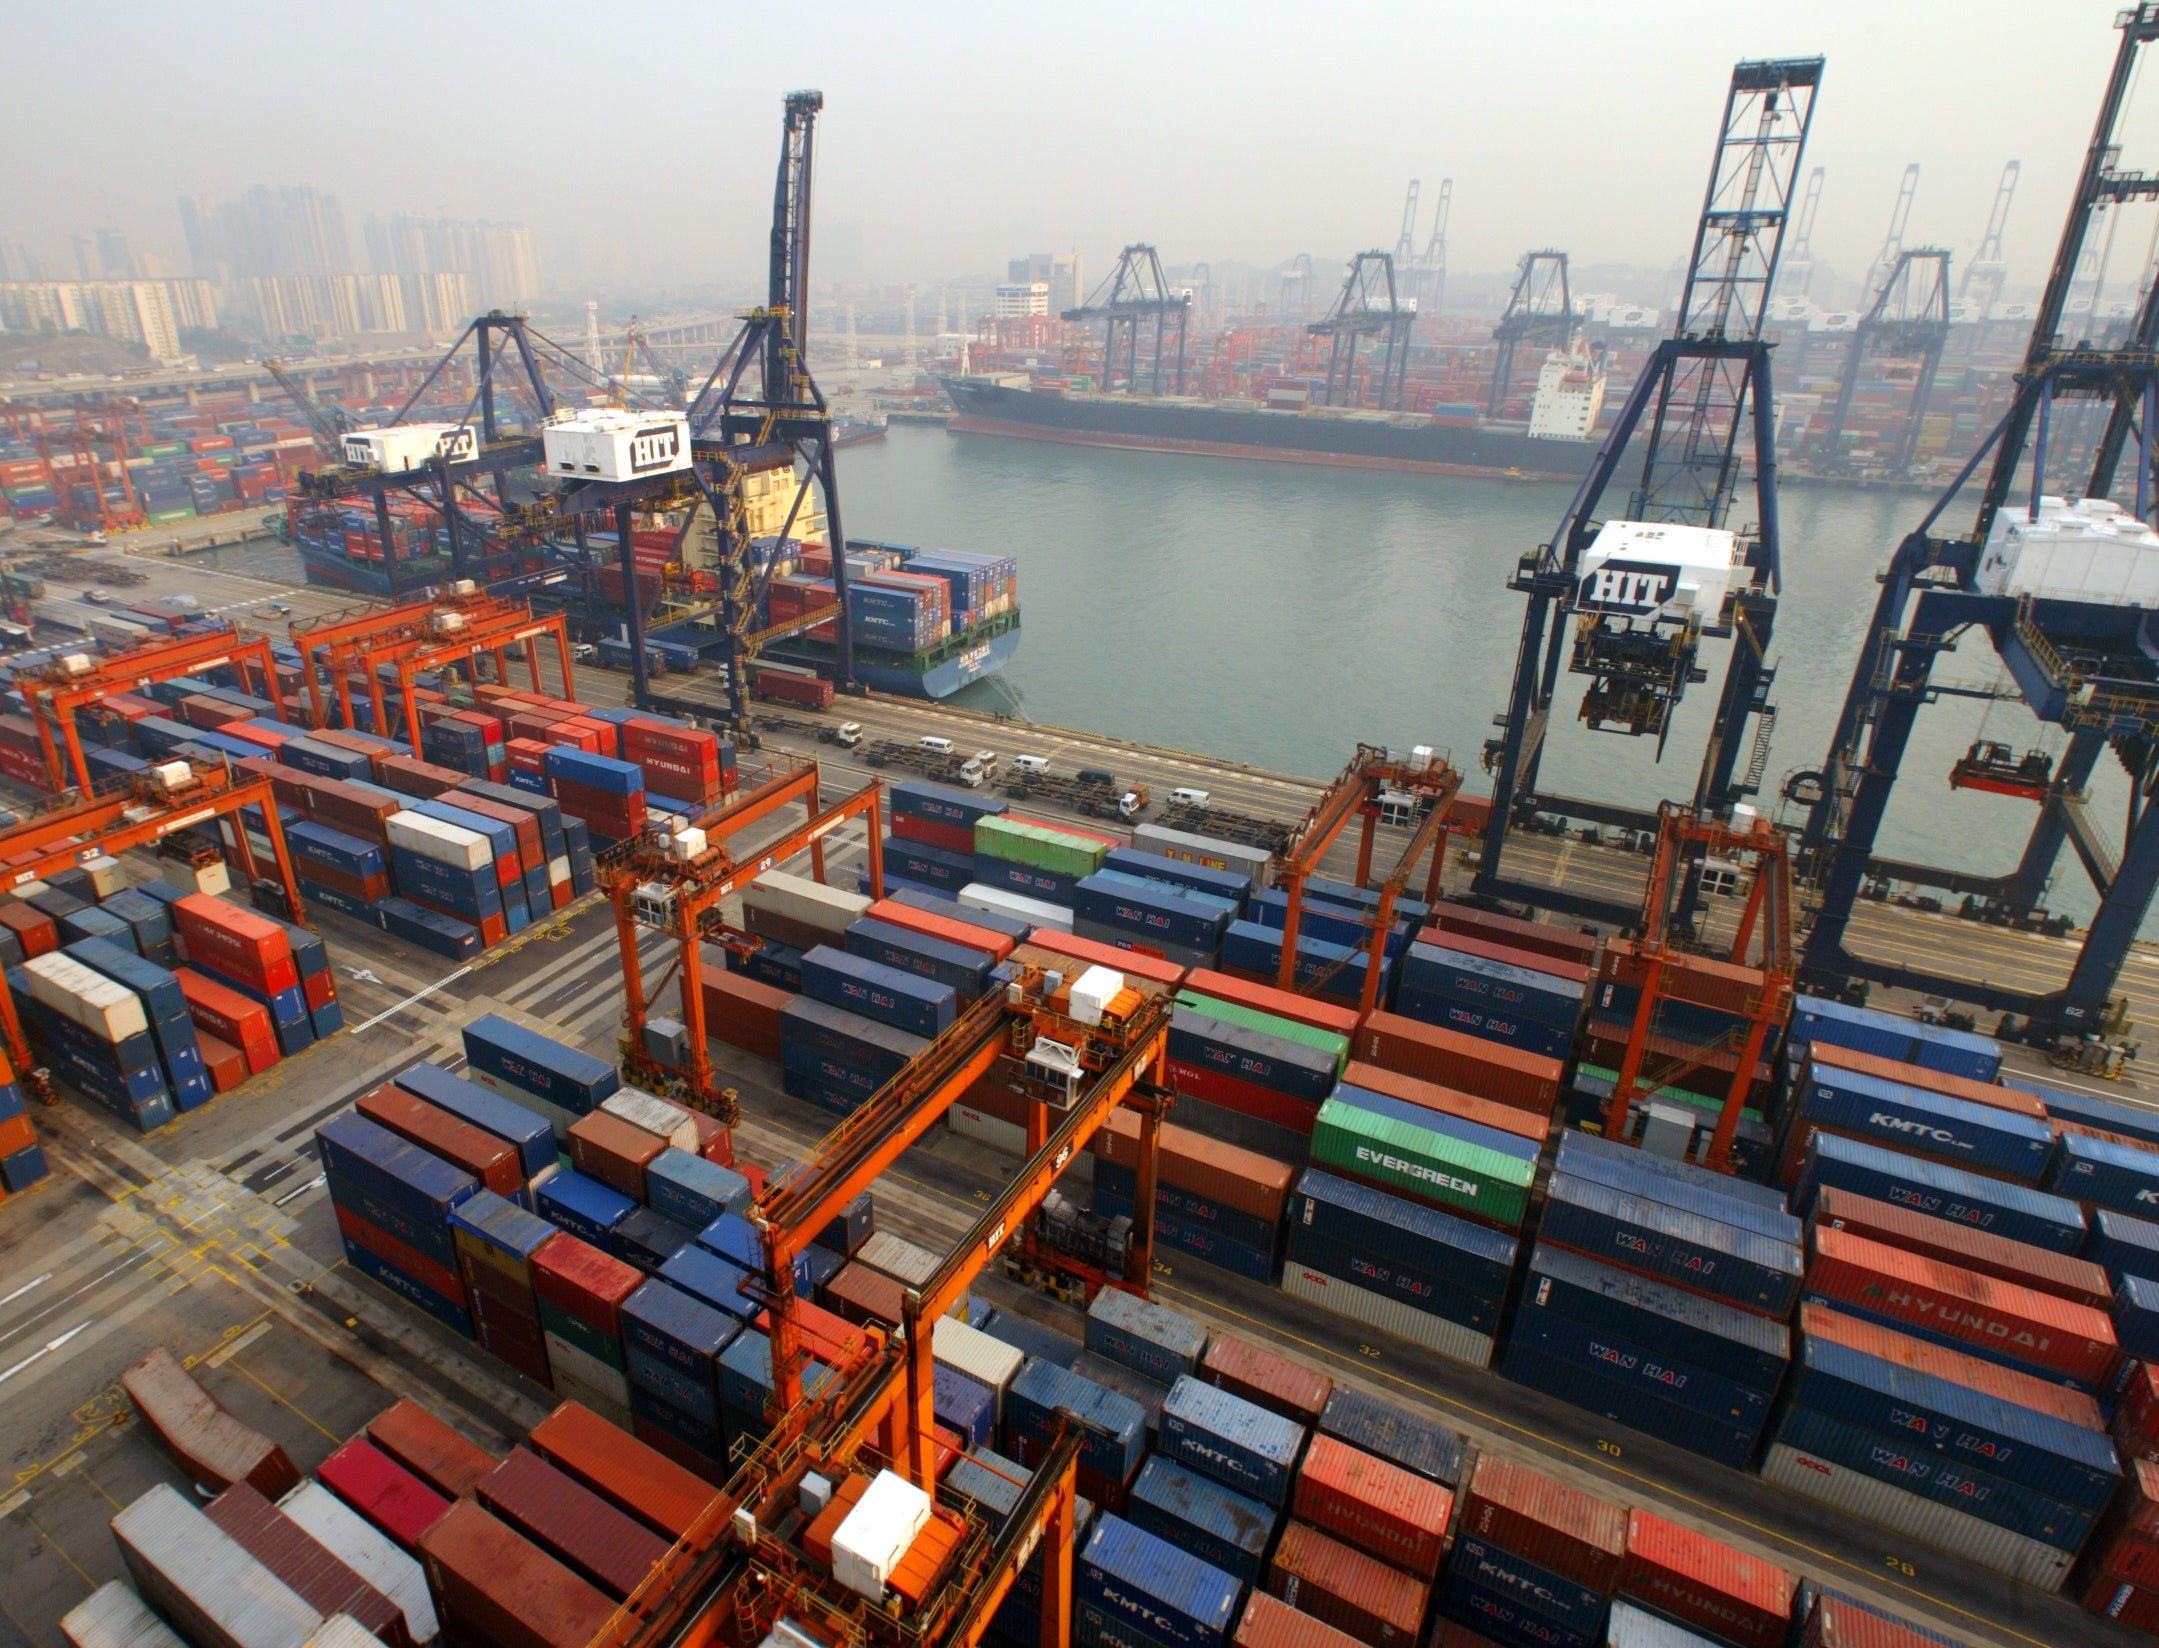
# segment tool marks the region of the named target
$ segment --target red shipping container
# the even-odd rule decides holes
[[[1416,1648],[1429,1597],[1429,1586],[1301,1522],[1292,1520],[1281,1535],[1267,1576],[1266,1589],[1275,1597],[1374,1648]]]
[[[296,876],[303,884],[303,894],[306,885],[318,886],[367,903],[375,903],[394,894],[387,872],[361,876],[311,861],[296,865]],[[311,981],[303,979],[303,989]]]
[[[1231,1640],[1235,1648],[1353,1648],[1357,1640],[1338,1629],[1291,1607],[1266,1591],[1251,1590]]]
[[[2077,1302],[2104,1313],[2110,1313],[2115,1300],[2105,1271],[2095,1264],[1965,1227],[1835,1187],[1821,1187],[1808,1222],[1825,1228],[1847,1232],[1984,1275]]]
[[[620,1306],[645,1280],[643,1273],[566,1231],[548,1238],[532,1255],[530,1266],[536,1299],[557,1307],[606,1336],[620,1338]]]
[[[1557,1103],[1563,1062],[1382,1011],[1374,1011],[1352,1040],[1351,1056],[1358,1060],[1547,1117]]]
[[[496,1468],[499,1460],[438,1417],[410,1399],[401,1399],[369,1422],[365,1429],[370,1442],[443,1496],[452,1499],[468,1496],[480,1480]]]
[[[792,993],[737,973],[714,970],[702,973],[702,998],[707,1036],[776,1062],[780,1059],[780,1014],[795,998]]]
[[[2092,1574],[2078,1596],[2087,1610],[2150,1634],[2159,1635],[2159,1589],[2147,1589],[2115,1579],[2102,1571]],[[1931,1648],[1927,1643],[1917,1643],[1914,1648]]]
[[[750,673],[754,690],[758,696],[773,701],[787,702],[815,709],[830,707],[835,695],[833,683],[827,679],[752,665]]]
[[[2103,1388],[2118,1365],[2120,1355],[2110,1320],[2088,1307],[1835,1230],[1816,1228],[1809,1236],[1808,1290],[1879,1316],[1886,1316],[2065,1376],[2093,1388]]]
[[[911,814],[894,813],[891,817],[891,835],[899,840],[916,843],[958,853],[970,854],[974,851],[972,826],[929,819]]]
[[[1448,901],[1432,906],[1429,925],[1443,932],[1461,934],[1583,966],[1595,966],[1598,942],[1593,936],[1551,924],[1533,922]]]
[[[1316,1425],[1333,1390],[1331,1379],[1306,1366],[1231,1335],[1219,1334],[1212,1336],[1199,1368],[1200,1376],[1208,1382],[1278,1414],[1308,1426]],[[1328,1526],[1322,1518],[1306,1517],[1323,1527]]]
[[[1189,973],[1183,986],[1199,993],[1347,1037],[1355,1033],[1360,1017],[1354,1009],[1281,990],[1271,985],[1253,983],[1216,970],[1197,968]]]
[[[1178,1094],[1207,1102],[1294,1132],[1310,1134],[1314,1128],[1318,1104],[1216,1072],[1171,1059],[1166,1062],[1172,1088]]]
[[[301,983],[303,998],[311,1011],[318,1010],[336,1000],[336,989],[334,977],[327,972],[303,977]]]
[[[387,756],[377,763],[378,781],[386,788],[422,799],[435,799],[469,782],[474,775],[407,756]]]
[[[361,1095],[354,1105],[358,1113],[425,1151],[474,1175],[488,1191],[513,1199],[525,1188],[524,1171],[515,1147],[389,1082]]]
[[[990,954],[998,961],[1008,959],[1016,942],[1007,935],[974,925],[964,920],[920,909],[887,898],[873,903],[866,914],[870,917],[907,930]]]
[[[53,919],[25,903],[12,901],[0,906],[0,922],[16,935],[26,960],[58,949],[58,926]]]
[[[279,1053],[268,1009],[192,968],[184,966],[173,971],[187,1003],[190,1017],[199,1031],[240,1049],[250,1074],[259,1073],[278,1061]]]
[[[515,1448],[475,1490],[480,1504],[617,1601],[626,1599],[667,1554],[668,1542],[526,1448]]]
[[[635,760],[647,754],[663,755],[681,764],[718,768],[720,761],[720,741],[717,735],[707,730],[675,726],[639,719],[619,723],[624,758]]]
[[[1784,1648],[1791,1626],[1790,1613],[1798,1582],[1791,1573],[1698,1532],[1637,1509],[1628,1521],[1626,1561],[1620,1583],[1620,1595],[1642,1602],[1653,1611],[1745,1648]]]
[[[830,1364],[860,1347],[864,1338],[855,1325],[832,1311],[804,1301],[797,1304],[795,1314],[805,1349],[810,1356]],[[760,1311],[751,1324],[760,1332],[770,1333],[769,1311]]]
[[[246,1081],[250,1073],[245,1055],[240,1048],[203,1030],[197,1022],[197,1042],[217,1094],[230,1091]]]
[[[294,731],[248,720],[230,722],[219,730],[228,736],[272,750],[278,750],[285,742],[302,736]]]
[[[519,860],[529,868],[536,868],[545,863],[543,840],[538,818],[530,812],[472,793],[462,785],[472,782],[466,777],[456,795],[448,797],[447,804],[496,821],[510,824],[516,834]]]
[[[1416,942],[1436,945],[1466,954],[1581,984],[1587,985],[1594,975],[1588,964],[1568,960],[1461,932],[1429,926],[1417,933]]]
[[[860,1263],[849,1263],[829,1278],[820,1290],[819,1303],[853,1324],[873,1323],[894,1328],[903,1326],[905,1289],[899,1282]]]
[[[583,716],[578,716],[556,724],[548,732],[559,742],[559,735],[574,729],[581,741],[590,738],[581,745],[593,753],[612,759],[619,759],[619,741],[615,725]]]
[[[568,713],[536,705],[528,704],[513,710],[504,717],[504,728],[507,735],[506,744],[520,740],[527,740],[545,743],[543,736],[547,729],[559,722],[570,718]]]
[[[519,737],[506,742],[505,749],[509,765],[515,769],[544,774],[545,764],[545,752],[549,746],[535,739]]]
[[[1292,1515],[1362,1551],[1428,1582],[1438,1574],[1454,1499],[1447,1488],[1326,1435],[1316,1435],[1309,1444],[1290,1504]]]
[[[1528,1111],[1352,1059],[1343,1069],[1343,1082],[1541,1144],[1550,1132],[1549,1122]]]
[[[723,776],[717,765],[707,768],[686,767],[665,757],[647,754],[635,758],[648,792],[700,807],[716,805],[726,791]]]
[[[568,1149],[574,1168],[640,1203],[645,1198],[645,1169],[668,1147],[665,1141],[607,1113],[596,1110],[578,1119],[568,1130]]]
[[[1575,1583],[1609,1597],[1619,1580],[1625,1554],[1626,1510],[1491,1452],[1481,1453],[1463,1499],[1462,1516],[1458,1530],[1546,1568]]]
[[[431,1530],[418,1550],[432,1594],[442,1607],[446,1639],[492,1643],[497,1648],[586,1648],[608,1623],[616,1608],[601,1592],[473,1502],[460,1500]]]
[[[208,730],[220,729],[229,723],[251,719],[254,713],[251,709],[199,694],[183,697],[175,707],[178,719],[188,725]]]
[[[205,1508],[208,1520],[322,1615],[346,1614],[390,1648],[413,1648],[400,1608],[292,1521],[251,1485],[241,1481],[221,1493]]]
[[[1279,1221],[1297,1171],[1286,1164],[1174,1124],[1164,1124],[1158,1137],[1157,1160],[1162,1182],[1272,1224]],[[1093,1148],[1099,1159],[1137,1170],[1140,1121],[1133,1112],[1120,1107],[1095,1137]]]
[[[554,1466],[673,1543],[679,1541],[712,1514],[720,1498],[711,1485],[662,1454],[650,1449],[575,1402],[561,1404],[531,1432],[527,1445]]]
[[[341,1233],[359,1246],[440,1295],[462,1306],[469,1304],[468,1291],[461,1274],[420,1253],[367,1219],[356,1210],[333,1204],[335,1218]]]
[[[2125,1428],[2130,1434],[2159,1444],[2159,1367],[2139,1361],[2121,1396],[2117,1416],[2117,1430]]]
[[[1137,978],[1172,987],[1182,985],[1191,969],[1163,959],[1148,957],[1111,945],[1048,928],[1038,928],[1024,942],[1036,950],[1073,960],[1105,966],[1126,974],[1128,979]]]
[[[1803,1335],[1832,1342],[1855,1351],[1938,1377],[1955,1385],[2051,1416],[2089,1431],[2107,1428],[2097,1400],[2084,1392],[1868,1321],[1809,1300],[1801,1304],[1799,1323]]]
[[[171,905],[175,926],[185,943],[188,959],[220,971],[270,995],[298,986],[298,975],[283,926],[206,894],[186,895]]]
[[[317,1480],[407,1552],[414,1552],[424,1534],[441,1520],[452,1503],[363,1437],[352,1438],[337,1449],[317,1468]]]

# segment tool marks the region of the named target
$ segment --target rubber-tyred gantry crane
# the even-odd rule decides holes
[[[851,819],[864,819],[872,896],[883,897],[883,859],[877,819],[881,786],[877,780],[828,808],[823,802],[819,767],[811,762],[777,774],[696,821],[697,835],[635,841],[601,868],[614,911],[624,983],[625,1016],[620,1058],[625,1072],[657,1091],[676,1097],[732,1126],[737,1118],[736,1093],[715,1081],[706,1040],[702,980],[702,943],[722,930],[718,914],[722,902],[763,873],[806,851],[812,856],[813,873],[822,881],[826,838]],[[661,1064],[645,1046],[645,1021],[676,972],[691,1064],[684,1070]],[[802,805],[807,819],[778,837],[738,856],[731,839],[787,807]],[[652,929],[676,940],[677,955],[648,990],[638,943],[639,929]]]
[[[1349,764],[1316,802],[1282,854],[1275,884],[1288,895],[1276,987],[1296,991],[1299,936],[1306,884],[1353,819],[1362,819],[1355,883],[1362,888],[1369,879],[1383,797],[1410,801],[1421,815],[1411,839],[1383,887],[1373,916],[1359,1011],[1367,1015],[1375,1008],[1395,909],[1419,860],[1430,852],[1423,897],[1428,904],[1438,898],[1444,856],[1441,837],[1450,831],[1474,827],[1456,814],[1462,777],[1450,764],[1423,753],[1404,758],[1378,747],[1361,745]],[[1346,958],[1301,985],[1308,992],[1322,988]]]
[[[437,612],[420,634],[387,639],[356,639],[331,647],[331,672],[347,727],[354,725],[350,676],[353,665],[360,669],[372,709],[377,734],[388,736],[387,704],[381,666],[393,668],[406,736],[416,743],[418,723],[417,673],[486,655],[493,658],[497,681],[508,680],[508,647],[523,647],[533,691],[542,688],[537,642],[544,636],[554,639],[564,698],[575,698],[568,624],[560,613],[533,614],[528,602],[496,603],[471,609],[446,608]]]
[[[1705,1165],[1730,1173],[1732,1145],[1770,1032],[1789,1021],[1794,991],[1791,869],[1785,831],[1751,812],[1731,822],[1701,816],[1692,809],[1667,801],[1660,810],[1660,829],[1643,905],[1641,937],[1622,949],[1615,940],[1616,969],[1608,976],[1640,992],[1625,1053],[1604,1115],[1604,1134],[1617,1142],[1628,1139],[1629,1110],[1637,1093],[1674,1083],[1727,1053],[1737,1052],[1733,1075],[1707,1151]],[[1708,857],[1753,867],[1751,879],[1731,944],[1722,959],[1688,946],[1682,898],[1690,867]],[[1704,1005],[1741,1018],[1745,1032],[1700,1045],[1645,1080],[1642,1074],[1660,1004],[1666,1000]],[[1748,959],[1758,939],[1759,957]]]
[[[275,698],[276,667],[267,638],[224,625],[207,633],[162,640],[108,655],[72,654],[16,678],[38,729],[47,771],[56,790],[72,786],[86,793],[94,786],[76,723],[76,711],[109,697],[229,665],[264,696]],[[246,673],[251,666],[256,673],[251,682]]]
[[[268,779],[177,759],[134,777],[126,794],[68,798],[0,830],[0,888],[15,889],[103,855],[115,856],[260,804],[290,920],[304,924],[305,913],[272,786]],[[52,1095],[44,1072],[36,1067],[18,1020],[11,991],[0,989],[0,1034],[4,1034],[9,1059],[49,1103]],[[246,829],[235,831],[243,872],[251,885],[260,878]]]

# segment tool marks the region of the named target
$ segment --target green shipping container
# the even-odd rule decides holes
[[[1176,996],[1177,1003],[1214,1020],[1237,1025],[1324,1052],[1333,1057],[1337,1076],[1346,1062],[1350,1044],[1347,1037],[1315,1027],[1184,989]]]
[[[976,852],[1066,877],[1079,878],[1097,873],[1108,850],[1108,844],[1047,827],[996,816],[984,816],[975,825]]]
[[[1525,1216],[1536,1164],[1330,1099],[1319,1110],[1312,1138],[1311,1161],[1447,1210],[1472,1215],[1484,1223],[1517,1229]]]
[[[198,511],[192,507],[181,507],[148,514],[146,518],[151,525],[167,524],[196,518]]]
[[[542,1327],[607,1365],[621,1371],[626,1371],[625,1353],[620,1341],[601,1332],[549,1300],[542,1299],[537,1302]]]

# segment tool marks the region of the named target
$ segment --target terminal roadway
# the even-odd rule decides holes
[[[176,1350],[223,1404],[280,1442],[304,1471],[397,1395],[416,1397],[499,1451],[544,1413],[552,1397],[413,1314],[346,1268],[310,1141],[319,1123],[415,1059],[462,1065],[462,1025],[497,1010],[611,1059],[620,1020],[620,972],[609,913],[590,899],[474,964],[454,966],[334,914],[317,912],[346,1005],[348,1030],[151,1136],[134,1135],[73,1094],[35,1118],[56,1170],[38,1190],[0,1204],[0,1447],[12,1479],[0,1479],[0,1510],[13,1560],[0,1569],[0,1648],[19,1642],[59,1648],[58,1616],[122,1567],[105,1522],[155,1481],[187,1487],[172,1461],[128,1413],[117,1377],[156,1344]],[[2132,1643],[2126,1628],[1484,1373],[1351,1327],[1279,1292],[1169,1257],[1156,1278],[1164,1303],[1323,1367],[1333,1376],[1443,1416],[1472,1435],[1612,1498],[1649,1507],[1978,1644]],[[848,702],[841,714],[891,737],[937,732],[969,746],[1101,764],[1157,790],[1193,783],[1236,809],[1295,819],[1321,787],[1315,780],[909,702]],[[875,1188],[879,1225],[933,1246],[949,1246],[1011,1174],[1014,1159],[939,1128]],[[803,1155],[832,1118],[779,1092],[774,1067],[719,1045],[714,1056],[743,1097],[742,1153],[766,1166]],[[1951,943],[1986,966],[2043,968],[2057,947],[1906,912],[1870,911],[1883,938],[1936,953]],[[284,588],[186,563],[153,563],[152,593],[181,590],[242,616],[268,600],[288,600],[299,616],[351,603],[335,593]],[[1635,886],[1640,859],[1542,840],[1527,845],[1554,874]],[[992,1277],[982,1293],[1077,1335],[1076,1312]],[[798,732],[770,742],[818,758],[842,792],[871,773]],[[594,702],[620,701],[622,676],[580,671],[577,691]],[[853,840],[833,854],[837,880],[862,862]]]

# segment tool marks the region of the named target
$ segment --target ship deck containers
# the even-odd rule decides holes
[[[1126,1517],[1135,1526],[1244,1583],[1257,1584],[1263,1579],[1267,1555],[1282,1513],[1158,1455],[1145,1461],[1129,1495]]]
[[[1112,1514],[1101,1517],[1076,1559],[1074,1576],[1074,1637],[1087,1648],[1108,1648],[1137,1640],[1162,1648],[1221,1648],[1232,1626],[1243,1587],[1235,1577]]]
[[[2080,1253],[2087,1235],[2083,1210],[2065,1198],[1895,1152],[1864,1142],[1822,1134],[1811,1143],[1807,1163],[1791,1199],[1795,1211],[1807,1215],[1819,1188],[1835,1186],[1960,1225],[2065,1254]]]

